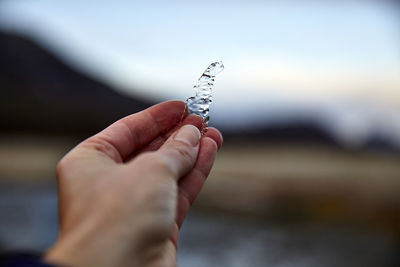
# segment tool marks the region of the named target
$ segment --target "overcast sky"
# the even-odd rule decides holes
[[[210,62],[222,60],[226,70],[217,77],[210,117],[223,122],[231,114],[237,118],[250,116],[264,119],[291,116],[299,111],[311,113],[317,111],[342,125],[353,124],[361,119],[360,134],[370,127],[374,117],[383,117],[400,109],[400,10],[382,1],[297,1],[238,1],[141,1],[21,0],[17,1],[9,0],[0,3],[0,26],[4,29],[23,32],[32,36],[57,53],[69,63],[83,71],[116,87],[128,94],[141,95],[155,99],[186,98],[193,94],[192,85]]]

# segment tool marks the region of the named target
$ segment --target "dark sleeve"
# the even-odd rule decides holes
[[[0,256],[0,266],[3,267],[62,267],[46,263],[42,260],[42,255],[38,254],[24,253],[1,253]]]

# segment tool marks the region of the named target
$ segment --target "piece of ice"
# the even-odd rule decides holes
[[[194,87],[195,91],[195,96],[189,97],[186,101],[190,114],[195,114],[201,116],[206,124],[209,120],[209,107],[212,101],[212,90],[214,86],[214,81],[215,76],[223,70],[224,66],[222,62],[217,62],[211,63],[200,77],[197,83]]]

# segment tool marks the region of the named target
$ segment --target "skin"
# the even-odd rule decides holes
[[[208,128],[205,134],[200,135],[200,131],[204,125],[203,121],[199,116],[188,115],[185,103],[181,101],[168,101],[119,120],[101,132],[89,138],[70,151],[60,162],[57,167],[57,173],[59,192],[60,236],[54,246],[49,249],[45,256],[45,261],[66,266],[95,266],[99,267],[124,266],[177,266],[177,246],[179,230],[188,211],[203,185],[211,169],[217,151],[222,143],[222,135],[214,128]]]

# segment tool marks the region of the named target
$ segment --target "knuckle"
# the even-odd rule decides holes
[[[95,136],[90,138],[85,141],[85,145],[89,146],[96,151],[97,151],[104,154],[117,161],[118,162],[122,162],[122,159],[119,153],[115,147],[104,137],[99,136]]]
[[[153,158],[152,159],[156,167],[163,170],[168,170],[170,169],[170,165],[167,158],[162,156],[158,154],[154,154]]]
[[[168,170],[169,168],[169,163],[167,158],[155,152],[149,152],[141,155],[140,159],[138,159],[138,163],[141,167],[153,169],[157,169]]]
[[[66,179],[62,177],[67,177],[68,175],[68,171],[69,173],[71,169],[71,165],[73,165],[73,156],[71,160],[71,153],[70,153],[65,156],[57,163],[56,168],[56,178],[59,182],[62,179]]]
[[[65,167],[65,161],[66,160],[62,159],[57,163],[56,168],[56,174],[58,180],[62,175],[64,173]]]
[[[191,162],[193,161],[193,157],[192,148],[187,144],[182,144],[176,148],[176,153],[178,153],[179,158],[183,160],[184,161]]]

